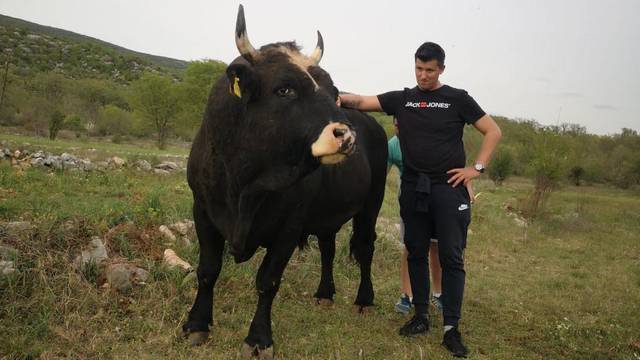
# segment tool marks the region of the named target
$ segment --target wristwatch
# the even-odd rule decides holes
[[[482,174],[483,172],[484,174],[485,166],[481,163],[475,163],[474,167],[475,169],[476,170]]]

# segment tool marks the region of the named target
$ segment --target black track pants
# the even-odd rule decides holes
[[[439,256],[442,269],[442,296],[444,325],[457,326],[460,315],[465,283],[464,252],[466,245],[467,229],[471,218],[469,195],[464,185],[458,185],[455,189],[448,184],[430,184],[430,194],[426,196],[416,192],[416,183],[401,181],[400,212],[405,228],[404,242],[408,252],[408,267],[414,303],[416,310],[425,309],[428,303],[429,283],[428,251],[432,235],[437,232],[439,249]]]

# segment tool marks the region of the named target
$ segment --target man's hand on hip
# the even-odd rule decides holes
[[[474,178],[480,175],[479,171],[472,167],[466,167],[464,168],[458,168],[447,171],[447,174],[454,174],[447,182],[453,186],[451,187],[455,187],[461,183],[465,185]]]

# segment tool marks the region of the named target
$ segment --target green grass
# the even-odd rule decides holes
[[[0,221],[27,220],[37,227],[30,235],[11,237],[0,231],[0,242],[16,247],[17,275],[0,279],[0,358],[116,358],[235,359],[257,305],[253,279],[265,251],[260,251],[250,261],[237,265],[227,256],[216,289],[213,326],[209,343],[193,349],[177,335],[195,296],[195,282],[185,281],[182,273],[161,266],[163,243],[157,226],[190,217],[191,195],[182,173],[164,177],[133,171],[101,173],[48,172],[38,168],[19,173],[4,162],[0,162]],[[473,359],[639,359],[640,327],[638,323],[640,291],[640,198],[637,192],[601,187],[565,187],[551,194],[546,210],[524,232],[504,209],[505,203],[515,203],[533,187],[526,179],[512,179],[499,188],[483,180],[476,182],[476,192],[482,192],[475,206],[466,255],[467,282],[461,327]],[[377,307],[368,315],[353,314],[351,307],[359,281],[358,266],[348,259],[348,225],[338,235],[335,274],[337,292],[333,308],[312,306],[312,296],[319,280],[320,260],[316,243],[312,241],[309,250],[295,253],[284,274],[283,282],[273,307],[273,326],[276,354],[283,359],[451,359],[441,347],[441,317],[435,316],[433,329],[427,337],[408,339],[397,336],[397,329],[408,319],[393,312],[393,305],[399,293],[399,265],[397,185],[399,180],[395,170],[388,179],[386,196],[379,220],[373,275]],[[110,255],[132,260],[152,273],[147,285],[124,294],[98,288],[95,271],[75,272],[69,264],[94,234],[105,238]],[[198,260],[197,245],[176,247],[178,254],[194,265]],[[111,150],[111,144],[103,146],[104,152]]]

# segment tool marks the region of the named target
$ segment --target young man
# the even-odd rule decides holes
[[[483,172],[501,136],[501,131],[495,122],[465,91],[442,84],[439,79],[445,68],[445,54],[443,49],[435,43],[427,42],[419,47],[415,54],[415,72],[417,87],[389,92],[375,96],[363,96],[351,94],[340,94],[342,106],[355,108],[364,111],[383,111],[398,118],[399,137],[403,158],[403,171],[401,179],[400,211],[405,227],[405,243],[408,253],[408,266],[415,310],[415,316],[399,330],[400,335],[408,336],[426,333],[429,329],[428,314],[429,277],[427,252],[431,236],[437,232],[439,243],[439,256],[442,269],[442,296],[444,327],[443,345],[455,356],[466,357],[468,353],[458,329],[465,281],[464,259],[463,254],[466,244],[467,227],[470,221],[470,197],[464,185]],[[484,138],[474,165],[465,167],[466,161],[462,139],[464,124],[471,124],[483,134]]]

